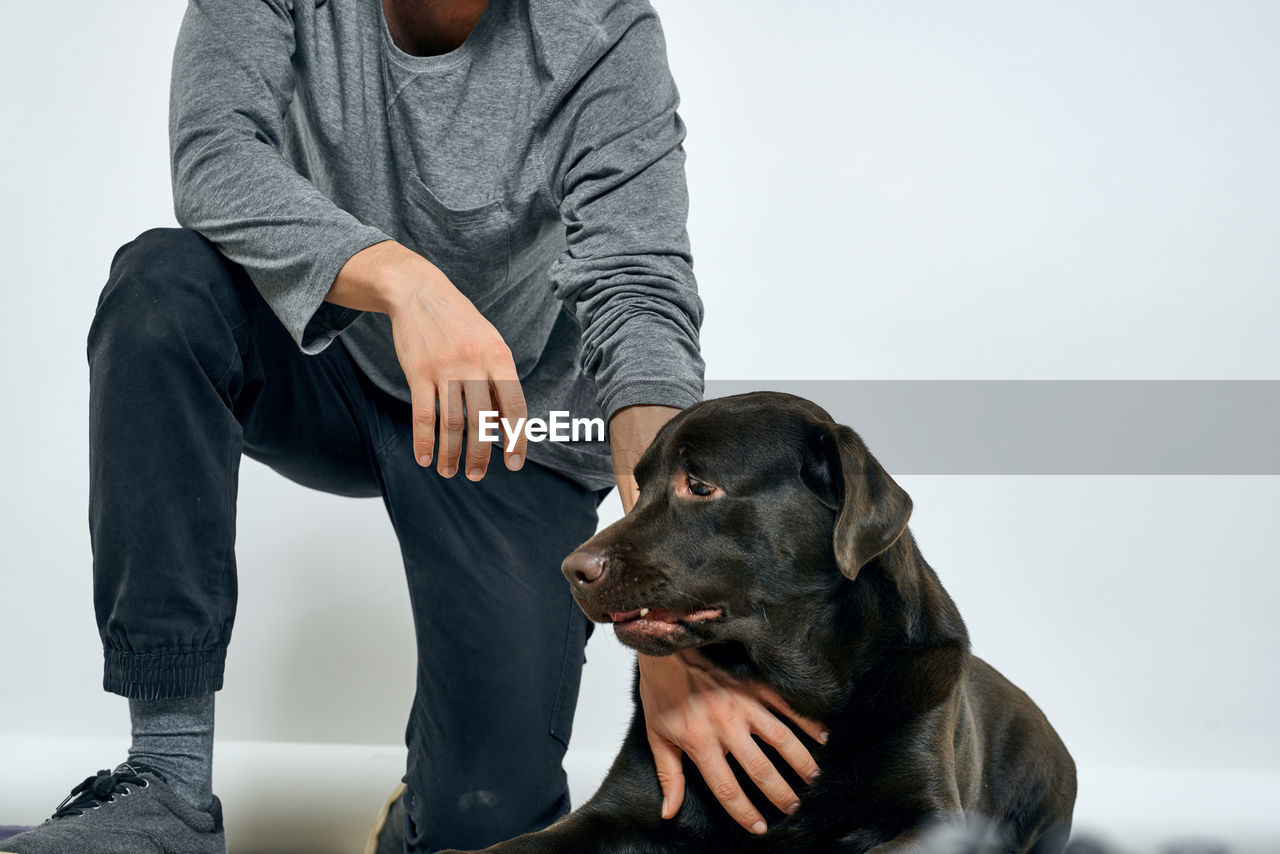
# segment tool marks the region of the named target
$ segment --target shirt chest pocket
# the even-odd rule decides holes
[[[404,183],[405,243],[442,270],[452,283],[482,311],[502,294],[508,282],[511,248],[512,217],[501,197],[475,207],[457,208],[447,205],[417,176],[409,176]]]

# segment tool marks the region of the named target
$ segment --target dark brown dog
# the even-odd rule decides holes
[[[687,760],[688,793],[676,819],[660,819],[661,794],[639,704],[620,754],[598,792],[587,804],[547,829],[488,848],[496,854],[675,852],[873,852],[928,850],[931,828],[948,823],[982,824],[1003,852],[1059,852],[1067,842],[1076,790],[1074,762],[1043,714],[1028,697],[970,651],[964,622],[906,527],[912,502],[852,432],[809,401],[783,394],[757,393],[706,401],[668,423],[636,468],[642,495],[632,512],[588,541],[563,563],[579,604],[592,621],[611,622],[623,643],[656,656],[696,646],[708,661],[740,678],[770,684],[796,711],[827,724],[832,735],[824,746],[801,734],[823,772],[806,788],[792,772],[786,775],[802,802],[792,817],[779,811],[735,768],[771,828],[764,836],[751,836],[729,817]],[[790,772],[775,752],[764,748],[782,771]]]

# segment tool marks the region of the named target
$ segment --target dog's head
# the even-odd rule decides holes
[[[770,635],[769,614],[779,609],[804,609],[830,598],[833,591],[903,535],[911,510],[911,500],[871,455],[853,430],[835,423],[823,409],[799,397],[776,393],[754,393],[705,401],[681,413],[662,429],[635,469],[642,494],[628,516],[604,529],[564,560],[562,569],[581,608],[592,621],[613,623],[618,639],[642,652],[658,655],[710,643],[735,641],[750,644]]]

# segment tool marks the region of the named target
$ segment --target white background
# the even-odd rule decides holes
[[[696,268],[708,309],[703,339],[710,377],[778,385],[787,379],[1280,379],[1280,3],[1254,2],[751,2],[662,0],[673,69],[684,96]],[[1076,823],[1136,847],[1195,833],[1235,840],[1238,850],[1280,850],[1280,741],[1274,723],[1280,692],[1280,582],[1274,544],[1280,487],[1275,477],[909,477],[916,536],[966,616],[977,650],[1037,699],[1078,759],[1082,787]],[[100,691],[101,659],[92,613],[86,511],[86,331],[114,249],[144,229],[172,222],[165,137],[169,61],[182,3],[9,3],[0,35],[0,253],[4,282],[0,439],[0,762],[31,769],[0,781],[0,824],[38,822],[77,779],[120,758],[129,728],[124,701]],[[227,805],[233,850],[357,850],[363,824],[396,779],[414,665],[410,618],[395,544],[380,504],[311,493],[246,460],[239,504],[241,607],[218,713],[217,787]],[[604,631],[592,641],[571,758],[576,800],[588,794],[615,748],[628,712],[629,655]],[[314,786],[317,767],[350,785]]]

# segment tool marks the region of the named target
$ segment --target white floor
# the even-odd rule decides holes
[[[394,746],[243,742],[218,743],[215,786],[225,805],[231,854],[359,854],[369,822],[400,777],[404,751]],[[1280,854],[1280,771],[1205,771],[1116,768],[1080,761],[1080,792],[1076,812],[1076,831],[1102,841],[1120,854],[1203,852],[1211,849],[1196,843],[1214,841],[1233,854]],[[44,818],[72,785],[101,766],[115,763],[127,747],[125,740],[58,739],[0,736],[0,755],[8,772],[0,784],[0,824],[35,824]],[[575,804],[595,790],[613,756],[572,750],[566,762]]]

